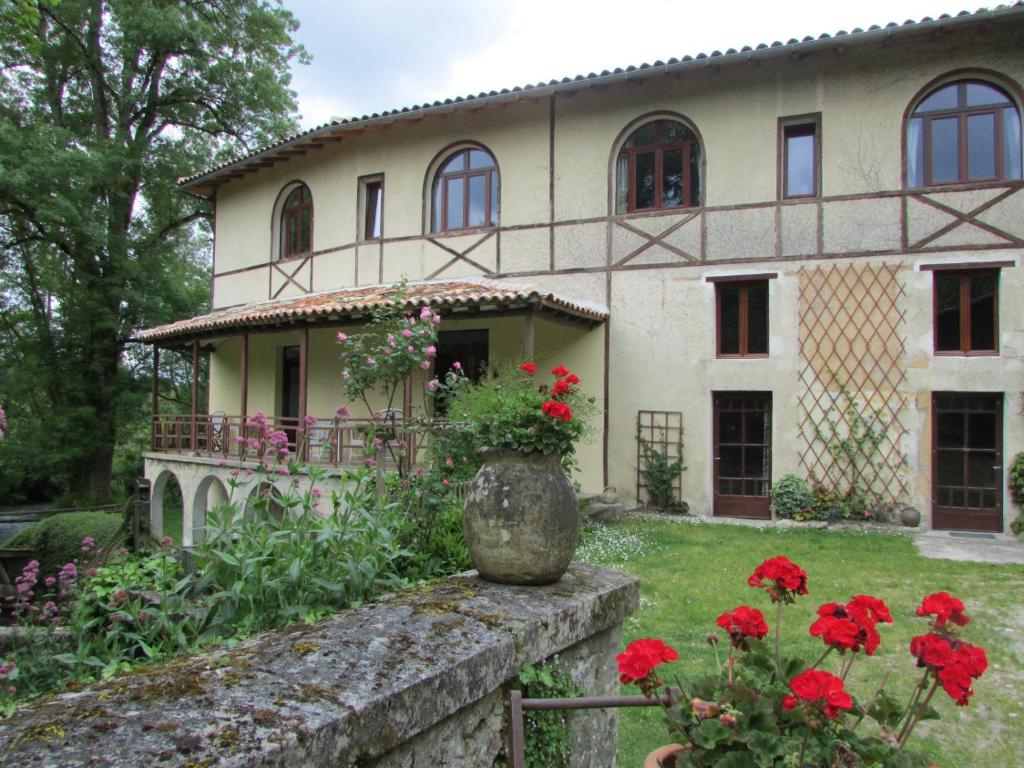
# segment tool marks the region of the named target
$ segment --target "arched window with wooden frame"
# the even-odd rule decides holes
[[[1012,180],[1020,179],[1022,175],[1022,152],[1021,119],[1017,105],[1004,89],[983,80],[965,79],[941,85],[924,95],[909,114],[906,125],[906,185],[911,188],[960,183]]]
[[[700,206],[702,192],[701,177],[702,159],[700,141],[691,127],[676,119],[664,118],[649,121],[636,128],[628,137],[620,149],[615,166],[616,197],[615,211],[620,214],[624,213]]]
[[[431,231],[437,233],[470,229],[493,227],[498,225],[499,173],[495,159],[487,150],[478,146],[468,146],[459,148],[444,158],[437,171],[432,185],[431,206]]]
[[[308,254],[313,250],[313,201],[308,187],[302,183],[297,183],[286,193],[279,215],[279,245],[278,258],[287,259]]]

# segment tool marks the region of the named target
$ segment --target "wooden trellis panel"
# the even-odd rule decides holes
[[[668,458],[670,463],[682,456],[683,440],[682,413],[678,412],[639,410],[637,415],[636,446],[636,496],[638,504],[648,504],[646,478],[643,469],[643,455],[641,440],[646,442]],[[676,499],[681,499],[681,476],[675,480]]]
[[[905,315],[905,292],[898,278],[898,266],[886,264],[832,265],[800,269],[800,409],[801,461],[806,475],[842,492],[849,490],[851,473],[848,460],[837,461],[828,446],[828,441],[847,439],[857,411],[883,432],[876,451],[853,449],[854,461],[862,466],[861,484],[875,503],[898,500],[910,488],[901,445],[908,430],[901,419],[908,400],[905,391],[904,347],[900,331]]]

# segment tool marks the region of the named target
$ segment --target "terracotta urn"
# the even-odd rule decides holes
[[[578,542],[580,520],[574,490],[560,467],[560,456],[555,454],[525,453],[502,449],[490,449],[485,452],[484,462],[473,480],[465,505],[463,528],[469,553],[481,577],[490,581],[514,585],[542,585],[556,582],[567,571]]]
[[[649,754],[644,761],[643,768],[674,768],[677,764],[677,758],[688,748],[683,745],[674,743],[660,747]]]

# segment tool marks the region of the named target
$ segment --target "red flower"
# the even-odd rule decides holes
[[[569,391],[570,387],[564,380],[558,380],[554,385],[551,391],[553,397],[558,397],[565,394]]]
[[[971,685],[973,680],[981,676],[986,670],[988,665],[986,654],[982,648],[955,640],[949,640],[933,633],[912,638],[909,651],[918,659],[918,665],[926,667],[934,671],[945,692],[961,706],[967,706],[969,697],[974,694]]]
[[[799,702],[795,697],[789,695],[783,696],[782,705],[784,710],[789,711],[793,709],[797,706]]]
[[[572,385],[580,383],[580,379],[577,375],[570,373],[565,377],[564,381],[568,384]]]
[[[672,648],[659,639],[652,639],[648,638],[634,641],[627,646],[624,651],[616,657],[620,674],[620,682],[627,683],[646,680],[654,669],[662,663],[673,661],[679,658],[678,653]]]
[[[926,666],[935,670],[941,669],[952,657],[953,650],[950,641],[935,634],[930,633],[912,638],[910,645],[910,653],[917,658],[919,666]]]
[[[572,419],[572,411],[570,405],[552,400],[548,400],[542,404],[542,412],[546,415],[554,419],[566,422]]]
[[[809,631],[812,636],[820,636],[827,645],[831,645],[840,650],[865,651],[867,655],[872,656],[880,643],[880,637],[876,628],[876,622],[892,623],[891,615],[885,603],[880,599],[863,595],[853,597],[848,604],[828,603],[821,606],[817,611],[820,618],[812,624]]]
[[[744,649],[747,647],[744,639],[752,637],[758,639],[765,637],[769,630],[761,611],[747,606],[739,606],[731,611],[727,611],[718,617],[716,624],[728,632],[733,646]]]
[[[527,362],[520,365],[519,369],[528,373],[531,375],[535,374],[537,370],[536,364],[532,362]]]
[[[853,597],[847,605],[847,611],[854,615],[861,613],[868,615],[874,623],[892,623],[893,619],[889,610],[883,600],[871,596],[863,595],[858,595]]]
[[[860,650],[860,644],[858,640],[860,629],[856,623],[849,619],[835,616],[823,616],[815,621],[811,626],[809,631],[812,636],[820,636],[826,645],[830,645],[840,650]]]
[[[962,601],[952,596],[947,592],[939,592],[925,597],[916,612],[918,616],[934,615],[933,626],[937,628],[943,627],[948,621],[960,626],[965,626],[971,620],[963,613],[964,605]]]
[[[551,374],[557,377],[564,377],[569,375],[570,373],[563,365],[559,365],[551,370]]]
[[[792,692],[801,700],[808,703],[823,701],[826,716],[830,718],[837,718],[840,710],[847,710],[852,708],[853,704],[852,698],[844,689],[844,684],[842,679],[828,672],[811,669],[807,670],[791,680],[790,685]],[[784,698],[783,703],[784,708],[792,709],[795,704],[791,704],[787,708],[787,702]]]
[[[754,572],[748,579],[748,585],[755,587],[764,587],[764,579],[775,583],[765,586],[773,602],[785,599],[791,602],[794,594],[808,594],[807,587],[807,573],[801,568],[784,556],[777,556],[766,560],[756,568]]]

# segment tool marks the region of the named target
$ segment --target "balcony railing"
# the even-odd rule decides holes
[[[287,436],[288,456],[302,463],[329,466],[360,466],[371,456],[383,466],[394,468],[400,463],[404,468],[414,467],[425,445],[425,434],[406,428],[400,416],[359,419],[314,418],[305,426],[299,418],[267,417],[264,431],[246,425],[246,417],[215,413],[203,414],[154,415],[151,426],[151,451],[161,453],[174,453],[228,460],[257,460],[270,454],[270,446],[266,444],[265,435],[271,430],[279,430]],[[367,440],[372,440],[371,433],[383,439],[387,445],[368,449]]]

